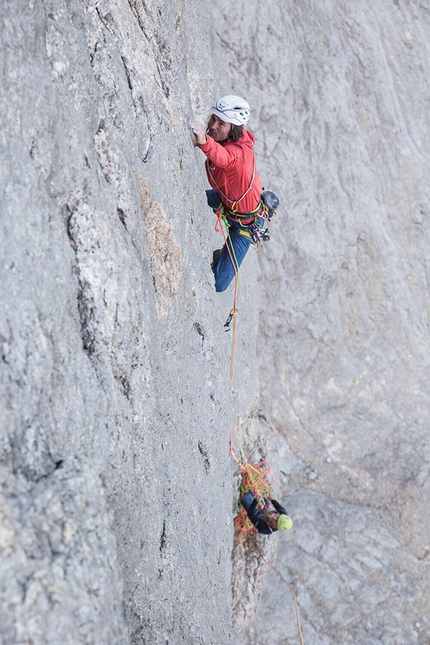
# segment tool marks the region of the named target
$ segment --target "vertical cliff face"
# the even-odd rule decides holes
[[[230,338],[222,328],[232,303],[230,294],[215,296],[210,265],[213,248],[220,244],[203,192],[206,185],[201,152],[193,150],[187,120],[192,115],[205,119],[216,88],[206,7],[183,2],[61,2],[3,3],[0,14],[2,28],[1,159],[2,186],[1,251],[2,496],[0,541],[2,549],[1,628],[3,642],[13,643],[224,643],[230,640],[231,479],[227,435],[237,413],[251,404],[256,392],[255,340],[258,312],[250,306],[252,284],[244,281],[236,372],[242,387],[233,391],[229,379]],[[250,258],[249,271],[255,270],[255,259]]]
[[[425,2],[334,3],[323,0],[216,3],[86,0],[22,0],[0,6],[2,90],[0,94],[1,252],[0,364],[1,382],[1,638],[6,643],[52,645],[60,643],[297,643],[293,606],[286,589],[245,545],[234,550],[234,598],[231,594],[232,470],[228,455],[229,430],[241,415],[234,436],[251,457],[269,456],[276,476],[275,490],[296,521],[293,532],[260,544],[294,585],[298,596],[306,645],[345,643],[425,644],[429,639],[429,385],[429,183],[428,80],[430,16]],[[271,224],[272,241],[256,254],[251,251],[241,276],[235,381],[229,382],[230,336],[222,331],[233,293],[215,294],[209,265],[213,249],[221,246],[202,192],[206,186],[202,154],[192,148],[187,121],[191,115],[204,120],[215,95],[241,93],[251,104],[250,128],[257,136],[258,167],[265,186],[280,194],[282,215]]]
[[[429,422],[429,259],[430,237],[428,201],[429,190],[428,83],[430,16],[426,2],[383,2],[376,5],[365,0],[357,3],[306,2],[269,2],[263,7],[240,3],[235,8],[243,20],[238,29],[231,29],[231,16],[222,3],[217,3],[217,47],[228,73],[223,80],[234,78],[238,92],[248,96],[259,121],[253,123],[259,143],[260,165],[266,186],[280,193],[283,208],[275,234],[260,262],[263,296],[259,337],[262,405],[278,433],[280,486],[288,509],[296,521],[292,533],[279,539],[278,569],[288,573],[298,592],[306,643],[425,643],[430,639],[429,608]],[[293,605],[283,583],[269,573],[254,625],[243,638],[245,643],[297,642]]]

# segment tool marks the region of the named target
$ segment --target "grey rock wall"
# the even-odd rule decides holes
[[[429,549],[429,356],[429,263],[430,251],[429,196],[429,98],[427,72],[430,56],[430,11],[425,2],[299,2],[239,3],[235,8],[243,20],[234,29],[224,3],[217,3],[215,44],[223,61],[225,85],[234,77],[236,90],[249,98],[257,117],[253,124],[259,145],[261,171],[266,185],[279,193],[284,207],[271,243],[260,257],[260,283],[264,292],[260,315],[259,360],[261,367],[261,407],[278,432],[280,483],[284,500],[296,523],[292,532],[280,539],[276,566],[290,577],[298,594],[305,643],[421,644],[430,642]],[[257,606],[256,620],[241,637],[245,643],[298,643],[292,600],[284,584],[270,571]]]
[[[228,452],[229,430],[241,416],[233,437],[252,455],[269,457],[276,476],[275,491],[296,521],[292,533],[259,541],[259,547],[296,588],[306,645],[329,643],[424,645],[429,642],[429,347],[428,80],[430,13],[425,1],[331,2],[327,0],[214,3],[132,1],[21,1],[1,4],[0,180],[1,508],[0,638],[5,644],[110,643],[298,643],[293,604],[287,588],[253,552],[233,543],[234,471]],[[232,305],[232,293],[214,294],[209,262],[219,242],[202,191],[206,186],[202,155],[191,147],[187,121],[190,115],[205,119],[213,97],[234,91],[252,103],[251,129],[257,136],[258,166],[265,186],[278,192],[283,206],[266,249],[248,255],[240,286],[236,378],[229,381],[230,338],[222,326]]]
[[[243,281],[236,373],[243,387],[234,389],[229,379],[230,338],[222,328],[232,304],[232,293],[216,296],[209,264],[220,240],[214,231],[213,213],[205,206],[203,156],[192,148],[187,119],[193,115],[205,119],[216,88],[206,6],[182,2],[36,2],[3,3],[0,9],[2,90],[0,99],[1,209],[1,463],[2,483],[0,544],[2,549],[0,634],[4,644],[112,643],[228,643],[231,638],[231,474],[228,453],[229,429],[240,410],[247,408],[256,397],[257,370],[253,348],[257,331],[257,310],[250,306],[252,282]],[[250,272],[256,271],[256,258],[249,259]]]

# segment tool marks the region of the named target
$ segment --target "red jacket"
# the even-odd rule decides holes
[[[261,198],[262,184],[256,169],[254,152],[255,136],[244,128],[243,135],[236,143],[229,140],[223,144],[216,143],[211,137],[207,136],[205,144],[199,146],[207,157],[205,166],[209,182],[212,188],[219,192],[225,206],[231,209],[234,202],[238,200],[237,213],[248,213],[257,208]],[[250,190],[248,191],[253,174],[255,173]]]

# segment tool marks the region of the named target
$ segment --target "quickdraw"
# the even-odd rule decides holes
[[[229,314],[227,318],[225,324],[224,322],[224,327],[226,332],[230,331],[230,327],[231,321],[232,321],[234,316],[238,311],[238,309],[232,309]]]
[[[261,246],[262,241],[266,242],[270,240],[269,230],[261,225],[257,222],[253,222],[249,227],[250,231],[250,236],[253,244],[256,245],[257,249]]]

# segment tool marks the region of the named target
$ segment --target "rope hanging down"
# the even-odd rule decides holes
[[[215,232],[221,232],[234,270],[235,278],[233,305],[225,324],[225,331],[229,330],[231,322],[233,322],[233,329],[231,349],[230,368],[230,378],[232,381],[234,377],[236,344],[236,335],[237,315],[238,311],[237,306],[237,300],[239,281],[239,267],[234,250],[234,246],[231,242],[228,222],[223,214],[222,207],[216,212],[217,218],[215,228]],[[227,236],[222,225],[223,220],[228,232]]]
[[[304,642],[302,633],[300,620],[299,609],[296,596],[293,588],[286,580],[282,575],[264,556],[257,544],[257,548],[264,563],[271,568],[277,573],[288,588],[292,596],[294,602],[295,608],[297,626],[300,643],[300,645],[304,645]]]
[[[234,377],[236,346],[237,305],[239,278],[239,265],[231,238],[229,217],[241,225],[240,219],[233,217],[237,211],[239,202],[246,196],[252,186],[255,175],[255,155],[254,157],[253,174],[248,188],[240,198],[233,202],[223,193],[216,183],[212,175],[210,165],[207,159],[207,165],[212,184],[216,186],[218,194],[231,203],[231,207],[227,209],[222,202],[216,213],[217,218],[214,231],[222,233],[224,242],[234,271],[234,278],[235,282],[233,307],[230,311],[224,326],[225,331],[229,331],[232,322],[233,328],[230,364],[230,377],[232,381]],[[279,203],[277,196],[269,191],[264,191],[257,208],[247,215],[252,215],[253,221],[248,220],[246,226],[238,229],[238,233],[249,238],[257,251],[261,246],[261,242],[270,240],[269,230],[260,221],[269,221],[273,215],[277,215],[276,207]],[[223,221],[227,234],[222,225]],[[225,211],[227,210],[228,218]]]

